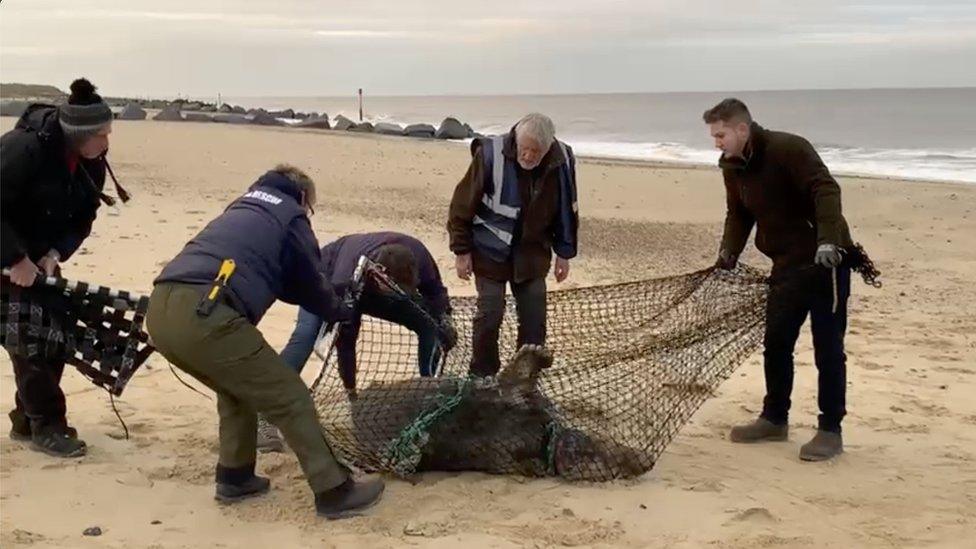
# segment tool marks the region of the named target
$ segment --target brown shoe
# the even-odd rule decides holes
[[[764,418],[761,417],[748,424],[733,427],[730,432],[730,440],[735,443],[751,443],[767,441],[784,441],[788,439],[788,424],[777,425]]]
[[[830,431],[818,430],[815,436],[807,443],[801,447],[799,455],[800,459],[804,461],[823,461],[831,459],[843,453],[843,449],[842,434]]]

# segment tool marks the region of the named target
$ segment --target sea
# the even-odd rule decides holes
[[[976,183],[976,88],[871,89],[538,95],[387,96],[364,94],[364,121],[402,124],[427,123],[436,126],[449,115],[469,124],[477,131],[487,135],[505,132],[525,113],[542,111],[555,121],[558,138],[572,145],[579,155],[626,159],[654,160],[694,164],[715,164],[719,156],[700,117],[705,110],[725,97],[736,97],[747,103],[755,119],[765,127],[800,134],[812,142],[833,173]],[[273,110],[291,108],[359,120],[358,100],[355,92],[346,97],[222,97],[223,102]]]

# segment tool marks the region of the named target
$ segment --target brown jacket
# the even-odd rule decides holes
[[[757,226],[755,242],[757,248],[774,261],[773,276],[812,264],[817,247],[822,244],[833,244],[844,248],[853,247],[848,226],[842,214],[840,188],[810,143],[802,137],[787,133],[767,130],[753,122],[750,141],[746,148],[745,159],[721,157],[719,164],[723,171],[727,197],[727,213],[721,251],[726,255],[738,256],[743,250],[753,225]]]
[[[484,193],[484,174],[482,152],[479,140],[472,142],[472,160],[465,175],[455,188],[449,211],[448,228],[451,251],[457,255],[472,253],[474,275],[500,281],[522,282],[547,276],[551,263],[554,228],[559,212],[560,188],[558,167],[568,161],[555,141],[536,169],[529,171],[517,168],[518,182],[523,204],[512,244],[512,253],[509,261],[502,263],[491,260],[474,245],[472,234],[472,221]],[[516,159],[517,154],[513,130],[505,139],[503,153],[506,158]]]

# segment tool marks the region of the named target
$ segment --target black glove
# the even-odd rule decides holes
[[[438,336],[445,351],[449,351],[456,346],[458,339],[458,334],[451,317],[449,314],[444,314],[438,322]]]

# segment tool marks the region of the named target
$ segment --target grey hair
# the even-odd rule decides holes
[[[298,185],[305,195],[305,201],[307,205],[315,207],[317,196],[316,187],[314,182],[305,172],[294,166],[282,163],[277,165],[272,171],[280,174],[286,177]]]
[[[515,128],[516,138],[523,136],[529,137],[538,142],[544,148],[550,147],[555,139],[555,127],[553,122],[548,116],[538,113],[531,113],[526,115],[517,123]]]

